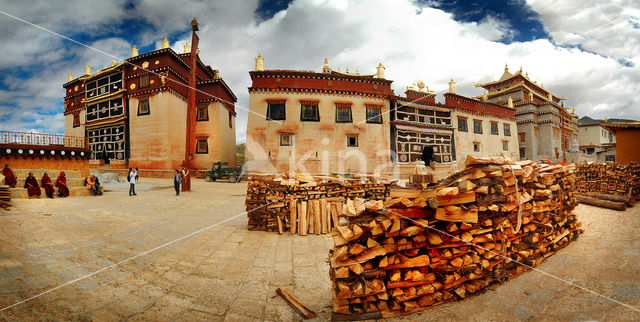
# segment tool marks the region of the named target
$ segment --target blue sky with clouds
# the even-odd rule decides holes
[[[0,40],[3,45],[0,57],[0,130],[31,131],[64,133],[62,84],[66,82],[68,73],[83,74],[85,64],[102,68],[109,64],[111,57],[48,33],[9,16],[15,16],[123,59],[129,57],[132,44],[144,52],[159,48],[161,39],[168,36],[174,49],[180,52],[188,36],[190,19],[195,15],[200,22],[201,58],[219,71],[238,97],[238,139],[243,142],[246,122],[247,88],[250,84],[248,71],[253,68],[253,59],[259,52],[265,59],[265,68],[319,70],[326,56],[332,67],[371,73],[379,61],[386,65],[386,77],[393,80],[395,92],[402,93],[406,85],[422,80],[432,89],[442,94],[450,78],[456,79],[458,93],[470,96],[482,94],[472,83],[494,80],[500,76],[506,62],[515,71],[521,67],[534,79],[556,94],[567,97],[566,105],[575,107],[578,116],[640,118],[640,78],[640,3],[629,0],[603,1],[589,0],[582,1],[520,0],[493,1],[383,0],[355,1],[336,0],[214,1],[137,0],[93,1],[84,0],[54,1],[37,0],[20,2],[0,0]]]

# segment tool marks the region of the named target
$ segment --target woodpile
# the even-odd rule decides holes
[[[296,175],[289,177],[259,176],[249,177],[246,201],[246,207],[248,219],[248,229],[253,231],[257,230],[283,233],[287,231],[301,235],[312,234],[325,234],[331,231],[339,217],[351,212],[355,212],[353,200],[382,200],[388,196],[390,183],[370,177],[351,179],[321,176],[311,176]]]
[[[7,185],[0,185],[0,207],[6,210],[7,210],[12,206],[11,197],[11,190],[9,186]]]
[[[392,187],[388,200],[365,200],[355,212],[338,217],[341,224],[332,229],[334,247],[330,252],[330,275],[332,282],[332,318],[336,320],[352,320],[373,319],[398,316],[479,293],[489,285],[510,279],[527,270],[527,266],[536,266],[581,234],[581,224],[572,212],[577,203],[574,194],[575,181],[574,166],[542,166],[530,161],[515,162],[501,158],[478,158],[468,157],[466,169],[441,181],[434,187],[419,189]]]
[[[597,163],[589,162],[577,164],[577,168],[576,172],[577,180],[576,189],[582,193],[599,193],[622,196],[630,196],[636,199],[640,196],[640,163],[634,162],[626,164],[621,164],[613,162]]]

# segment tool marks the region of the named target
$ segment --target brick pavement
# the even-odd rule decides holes
[[[305,303],[319,312],[318,320],[327,320],[330,313],[330,285],[326,260],[331,241],[325,236],[303,236],[246,231],[246,216],[241,216],[197,234],[1,312],[0,319],[7,320],[33,319],[114,321],[131,320],[245,320],[285,321],[301,319],[274,292],[279,285],[287,286]],[[178,238],[243,212],[245,184],[193,182],[194,192],[175,197],[169,180],[143,178],[143,182],[154,184],[155,188],[143,190],[135,197],[128,197],[126,188],[108,192],[102,197],[80,197],[64,199],[16,200],[14,210],[0,213],[0,309]],[[578,240],[540,265],[540,269],[636,307],[640,307],[640,242],[635,236],[640,226],[640,206],[623,213],[580,205],[577,209],[586,231]],[[559,320],[639,320],[639,313],[536,272],[530,272],[485,293],[459,302],[445,304],[420,313],[397,319],[428,320]]]

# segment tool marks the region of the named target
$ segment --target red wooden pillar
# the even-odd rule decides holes
[[[189,175],[186,175],[182,183],[182,191],[191,191],[191,180],[192,162],[195,152],[195,135],[196,119],[195,115],[196,111],[196,89],[197,52],[199,39],[196,33],[199,29],[197,20],[195,18],[191,21],[192,31],[192,43],[190,55],[190,72],[188,98],[187,102],[186,133],[185,158],[183,165]]]

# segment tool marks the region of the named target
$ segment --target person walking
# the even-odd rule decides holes
[[[180,191],[180,185],[182,181],[182,177],[180,171],[176,169],[175,171],[174,178],[174,188],[176,192],[176,196],[178,196]]]
[[[130,172],[128,176],[128,178],[130,185],[129,196],[133,196],[137,195],[135,191],[135,188],[137,173],[130,168]]]

